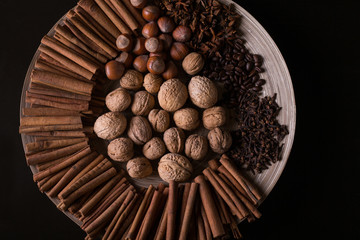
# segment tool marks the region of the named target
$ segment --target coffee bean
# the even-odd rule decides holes
[[[248,62],[247,64],[246,62],[246,69],[249,73],[254,67],[254,64],[252,62]]]
[[[255,86],[261,86],[265,84],[267,82],[263,79],[259,79],[259,80],[255,82]]]

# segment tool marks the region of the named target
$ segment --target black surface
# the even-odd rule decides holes
[[[359,127],[358,123],[359,101],[359,23],[356,1],[338,1],[334,2],[302,0],[285,1],[244,0],[239,3],[252,14],[266,29],[278,45],[288,65],[293,81],[297,106],[297,126],[294,146],[286,167],[277,185],[259,209],[264,214],[261,219],[251,224],[241,224],[240,229],[247,240],[258,239],[360,239],[359,222],[360,206],[359,175]],[[45,195],[40,193],[32,179],[31,171],[26,165],[20,137],[17,133],[19,121],[19,104],[23,80],[32,57],[42,37],[76,2],[72,0],[44,0],[24,1],[0,0],[0,44],[1,112],[0,151],[1,155],[0,190],[0,239],[81,239],[86,235],[50,202]]]

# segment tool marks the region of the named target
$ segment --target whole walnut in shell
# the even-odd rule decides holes
[[[122,87],[129,90],[137,90],[141,88],[143,84],[143,74],[135,70],[128,70],[122,77],[120,80],[120,83],[121,87]]]
[[[163,82],[163,80],[161,76],[150,73],[149,73],[145,75],[144,80],[143,87],[144,85],[145,90],[152,94],[156,94],[160,89],[160,87]]]
[[[125,117],[122,113],[118,112],[108,112],[98,117],[94,124],[94,131],[98,137],[103,139],[110,140],[115,138],[121,135],[125,130],[127,125],[127,121]]]
[[[220,106],[214,106],[216,107],[209,108],[204,111],[202,119],[204,127],[210,130],[215,129],[213,128],[219,127],[225,124],[226,122],[226,109]]]
[[[148,119],[153,128],[156,132],[163,132],[167,129],[169,128],[170,122],[170,118],[169,113],[164,110],[160,109],[152,109],[149,114],[148,117]]]
[[[159,176],[165,181],[170,182],[168,181],[173,180],[177,182],[182,182],[188,180],[191,176],[193,169],[191,164],[189,160],[185,157],[179,154],[173,153],[168,153],[161,158],[159,162],[158,169]]]
[[[232,138],[229,132],[228,131],[224,131],[217,127],[210,131],[209,132],[207,137],[209,142],[209,144],[212,150],[216,153],[222,154],[228,150],[231,146],[232,142]]]
[[[182,66],[185,72],[190,75],[194,75],[200,72],[204,66],[205,62],[201,54],[194,52],[190,53],[183,59]]]
[[[120,112],[125,110],[130,106],[131,102],[131,97],[127,90],[123,88],[118,88],[111,92],[107,95],[105,100],[107,108],[111,111],[114,112]]]
[[[164,142],[160,138],[156,137],[154,137],[144,145],[142,151],[145,157],[151,160],[154,160],[159,158],[165,154],[166,150],[166,148]]]
[[[118,138],[113,140],[109,143],[109,144],[107,148],[108,154],[110,158],[116,161],[123,162],[130,160],[134,155],[133,144],[132,140],[128,138]]]
[[[196,77],[192,77],[189,83],[188,88],[189,93],[191,101],[197,106],[201,108],[207,108],[211,107],[217,103],[218,97],[217,87],[215,85],[211,80],[205,77],[199,76],[194,76]]]
[[[177,127],[190,131],[196,129],[199,125],[200,123],[198,111],[192,108],[183,108],[185,109],[181,109],[175,112],[173,116],[174,121]]]
[[[158,96],[159,105],[165,110],[171,112],[173,112],[181,108],[185,103],[188,97],[188,92],[186,86],[178,79],[174,78],[166,81],[162,84],[159,91]]]
[[[140,115],[145,116],[149,113],[151,109],[153,109],[155,104],[155,100],[153,96],[151,94],[146,91],[139,91],[135,93],[131,109],[134,115]]]
[[[147,119],[141,116],[135,116],[130,120],[130,125],[128,131],[128,135],[131,140],[136,144],[138,145],[142,145],[144,144],[151,139],[152,135],[152,132],[151,127]]]
[[[186,156],[194,160],[199,160],[203,159],[206,155],[208,151],[208,145],[206,137],[198,135],[199,134],[193,134],[188,137],[185,143],[185,152]]]
[[[184,150],[185,136],[185,135],[182,129],[175,127],[167,129],[164,133],[163,138],[163,139],[166,146],[170,153],[179,153],[183,151]]]
[[[128,173],[130,177],[140,179],[140,178],[144,178],[152,174],[153,170],[149,160],[144,157],[140,157],[129,160],[128,163],[127,161],[126,168]]]

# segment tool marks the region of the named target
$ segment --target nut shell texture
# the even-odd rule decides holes
[[[109,157],[114,160],[116,161],[123,162],[130,160],[133,156],[134,155],[133,144],[132,140],[128,138],[117,138],[110,142],[110,143],[107,148]]]
[[[196,129],[199,125],[200,124],[198,111],[192,108],[183,108],[185,109],[181,109],[175,112],[173,118],[175,123],[177,127],[190,131]]]
[[[94,126],[94,131],[98,137],[103,139],[110,140],[115,138],[119,136],[125,131],[127,123],[127,121],[125,117],[122,113],[116,112],[109,112],[102,115],[95,121]]]
[[[146,116],[154,106],[155,104],[155,100],[153,96],[149,93],[146,91],[140,91],[135,93],[133,103],[131,107],[131,109],[134,115],[139,115]]]
[[[163,137],[164,142],[169,152],[174,153],[179,153],[183,151],[184,149],[185,139],[185,135],[182,129],[174,127],[165,131]]]
[[[140,178],[144,178],[152,174],[153,170],[149,160],[144,157],[137,157],[139,158],[135,158],[128,161],[126,167],[128,173],[130,177],[140,179]]]
[[[163,132],[169,128],[170,122],[170,118],[169,113],[164,110],[160,109],[152,109],[149,114],[148,117],[149,121],[153,128],[156,132]]]
[[[164,142],[160,138],[156,137],[154,137],[143,146],[143,150],[142,150],[145,157],[151,160],[154,160],[159,158],[165,154],[166,150],[166,148]]]
[[[209,132],[207,137],[209,142],[209,144],[212,150],[216,153],[222,154],[228,150],[231,146],[232,142],[232,138],[229,132],[228,131],[224,131],[219,128],[215,128]]]
[[[168,153],[161,158],[159,162],[158,171],[160,177],[165,181],[169,182],[170,180],[174,180],[178,182],[182,182],[188,180],[191,176],[193,169],[191,164],[189,160],[185,157],[179,154],[172,153]]]
[[[209,79],[205,77],[200,76],[196,76],[191,78],[191,80],[188,86],[189,93],[191,101],[197,106],[201,108],[207,108],[211,107],[216,104],[216,103],[218,99],[218,94],[217,89],[214,83]]]
[[[125,110],[130,106],[131,102],[131,97],[127,90],[123,88],[118,88],[111,92],[107,95],[105,100],[107,108],[111,111],[114,112],[120,112]]]
[[[143,84],[143,74],[135,70],[128,70],[120,80],[120,83],[121,87],[122,87],[129,90],[137,90],[141,88]]]
[[[205,62],[201,54],[194,52],[192,52],[185,57],[182,63],[182,66],[185,72],[190,75],[194,75],[200,72],[204,66]]]
[[[193,134],[188,137],[185,144],[185,152],[186,156],[194,160],[199,160],[203,159],[206,155],[208,151],[208,145],[206,137],[195,134]]]
[[[163,83],[163,79],[159,75],[151,74],[153,73],[149,73],[145,75],[144,80],[143,87],[144,85],[145,90],[152,94],[156,94],[160,89],[161,84]]]
[[[149,141],[150,140],[152,136],[152,132],[151,127],[147,119],[143,117],[139,116],[135,116],[130,120],[130,125],[128,131],[128,135],[131,140],[136,144],[138,145],[142,145]]]
[[[216,106],[216,107],[209,108],[204,111],[202,119],[204,127],[207,129],[211,130],[217,127],[219,127],[225,124],[226,122],[226,109],[220,106]]]
[[[160,90],[158,94],[158,100],[161,107],[165,110],[171,112],[173,112],[181,108],[185,103],[188,97],[188,92],[186,86],[178,79],[174,78],[166,81],[161,85]]]

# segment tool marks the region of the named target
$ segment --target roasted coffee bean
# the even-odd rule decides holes
[[[260,55],[256,54],[254,54],[253,57],[254,62],[257,63],[261,63],[262,61],[262,57]]]
[[[247,62],[246,65],[246,71],[250,72],[254,67],[254,64],[251,62]]]
[[[267,82],[263,79],[259,79],[259,80],[255,82],[255,86],[261,86],[265,84]]]

